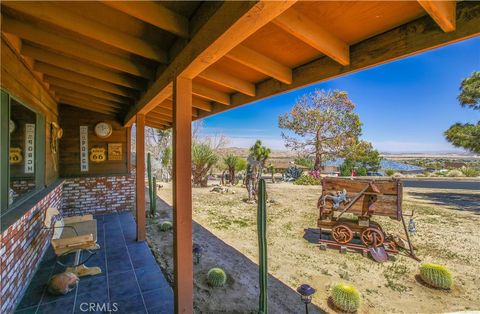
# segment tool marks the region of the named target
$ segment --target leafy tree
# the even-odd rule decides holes
[[[480,121],[475,124],[468,123],[464,124],[460,123],[456,123],[444,132],[445,138],[456,147],[461,147],[475,153],[480,153]],[[461,106],[468,107],[475,110],[480,110],[480,72],[476,71],[469,77],[463,80],[460,87],[460,93],[458,97]]]
[[[357,176],[363,176],[367,175],[368,171],[378,171],[380,167],[380,163],[382,158],[377,150],[373,148],[372,143],[362,140],[357,143],[351,146],[346,153],[344,161],[340,168],[342,176],[347,176],[351,175],[352,169],[355,169]]]
[[[206,187],[208,180],[208,174],[211,168],[215,165],[218,160],[218,157],[214,150],[207,144],[202,144],[194,143],[192,146],[192,166],[193,184],[196,186]]]
[[[297,165],[306,167],[309,169],[313,169],[314,165],[314,163],[312,159],[308,157],[299,157],[295,159],[294,162]]]
[[[171,173],[172,167],[171,168],[172,156],[172,148],[171,146],[167,146],[164,150],[161,160],[162,170],[166,172],[167,178],[171,177]]]
[[[229,174],[229,183],[233,185],[236,185],[235,176],[236,171],[240,171],[244,169],[240,169],[246,166],[246,164],[244,160],[237,156],[230,153],[226,156],[224,157],[223,161],[227,168],[227,170]]]
[[[299,98],[290,112],[279,117],[279,127],[294,133],[294,137],[282,132],[282,136],[284,139],[287,147],[303,153],[308,156],[314,156],[314,170],[320,170],[323,161],[339,156],[342,156],[350,145],[355,143],[361,132],[361,124],[358,115],[352,111],[356,107],[348,97],[347,93],[343,91],[333,91],[315,90],[315,92],[307,94]]]

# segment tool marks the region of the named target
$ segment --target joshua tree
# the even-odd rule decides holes
[[[250,154],[248,158],[248,162],[246,178],[246,186],[248,193],[248,200],[256,199],[256,191],[259,180],[262,174],[265,163],[271,153],[271,149],[264,146],[262,146],[262,142],[258,139],[255,144],[250,148]]]
[[[193,182],[194,186],[206,187],[208,180],[208,174],[211,168],[215,165],[218,160],[218,157],[214,150],[207,144],[200,144],[194,143],[192,146],[192,168]]]
[[[229,174],[229,183],[233,185],[235,185],[235,171],[237,170],[240,159],[239,157],[232,154],[228,154],[223,160],[227,168],[227,170]],[[222,177],[222,182],[223,180],[223,175]]]

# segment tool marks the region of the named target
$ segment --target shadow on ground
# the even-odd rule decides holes
[[[472,212],[476,214],[480,214],[480,195],[478,194],[455,193],[431,192],[409,192],[408,194],[413,197],[417,199],[421,199],[430,201],[433,205],[447,206],[454,210],[464,211],[468,211]]]
[[[194,221],[193,226],[193,233],[194,243],[201,245],[204,251],[200,263],[194,266],[194,301],[195,313],[256,313],[258,309],[259,286],[258,281],[258,265],[252,261],[240,252],[226,243],[199,224]],[[269,273],[268,279],[269,311],[273,313],[305,313],[305,308],[297,292]],[[169,279],[172,280],[173,268],[172,251],[172,232],[160,232],[156,225],[150,223],[148,230],[149,243],[154,251],[158,261]],[[229,274],[226,286],[221,288],[211,288],[206,281],[206,274],[211,267],[220,266]],[[172,211],[171,207],[159,198],[157,204],[161,219],[171,219]],[[325,313],[322,309],[312,304],[308,308],[310,313]]]

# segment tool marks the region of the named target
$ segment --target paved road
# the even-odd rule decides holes
[[[441,189],[456,189],[473,190],[480,191],[480,180],[473,181],[454,180],[450,181],[446,180],[413,180],[403,179],[404,187],[424,188]]]

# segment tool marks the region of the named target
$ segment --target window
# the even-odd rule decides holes
[[[1,149],[0,160],[1,165],[0,170],[0,176],[1,214],[5,214],[6,212],[20,204],[36,191],[42,188],[44,184],[44,160],[45,126],[43,116],[11,97],[3,91],[1,92],[0,125],[1,132],[0,139],[0,145]]]

